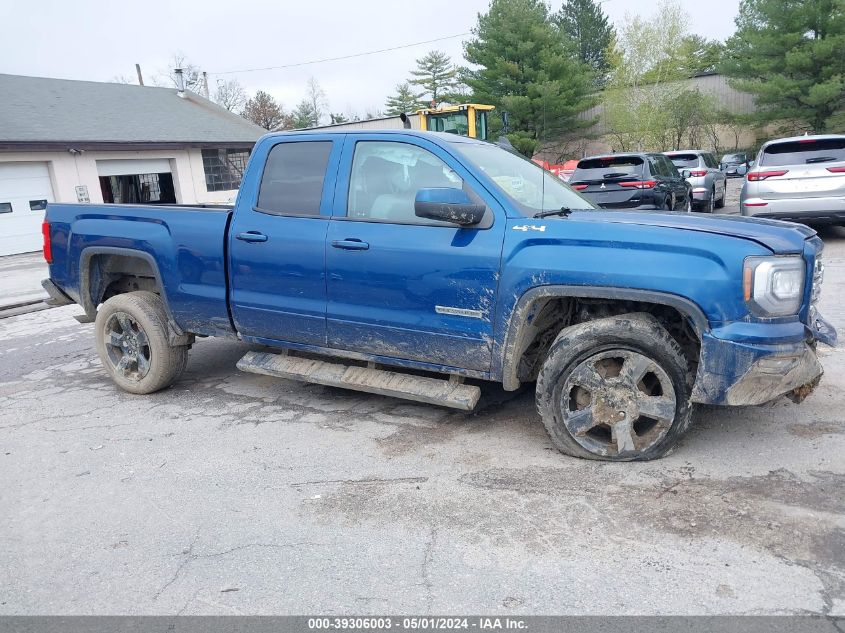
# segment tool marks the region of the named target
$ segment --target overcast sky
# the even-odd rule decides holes
[[[0,73],[105,81],[119,75],[135,79],[134,63],[140,63],[147,83],[168,68],[171,56],[178,51],[210,74],[210,91],[217,80],[237,78],[250,93],[260,89],[270,92],[289,110],[302,98],[308,77],[314,76],[326,92],[331,111],[360,114],[380,108],[395,85],[406,79],[415,59],[434,47],[449,53],[455,61],[461,61],[463,36],[429,44],[350,59],[283,69],[248,72],[225,73],[348,55],[466,33],[475,25],[477,14],[486,10],[489,0],[427,0],[423,2],[398,2],[394,0],[358,0],[278,1],[236,0],[224,3],[217,0],[128,0],[112,1],[88,0],[0,0],[0,23],[4,26],[0,44]],[[722,40],[732,33],[739,0],[680,0],[690,17],[689,31]],[[627,13],[652,14],[656,1],[604,0],[603,7],[614,23],[620,23]],[[553,11],[559,8],[560,1],[552,1]]]

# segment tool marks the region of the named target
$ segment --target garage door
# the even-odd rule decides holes
[[[41,227],[47,202],[54,201],[52,188],[47,162],[17,162],[15,163],[0,163],[0,255],[6,255],[36,251],[42,247]]]

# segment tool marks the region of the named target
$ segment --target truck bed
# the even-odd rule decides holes
[[[89,305],[97,300],[91,295],[107,286],[114,267],[121,265],[122,254],[136,255],[140,252],[165,293],[164,297],[175,323],[184,331],[217,336],[234,334],[227,303],[226,237],[232,206],[211,205],[49,204],[46,217],[52,228],[52,251],[51,278],[58,287],[88,310]]]

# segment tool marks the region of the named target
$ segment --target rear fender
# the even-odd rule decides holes
[[[173,318],[158,264],[153,256],[145,251],[116,247],[88,247],[83,250],[80,260],[80,303],[89,319],[93,321],[97,313],[97,308],[100,303],[110,281],[103,273],[95,258],[106,255],[111,256],[119,256],[144,263],[152,274],[155,281],[155,291],[161,297],[168,315],[169,334],[172,345],[188,344],[181,339],[187,339],[188,335],[180,328]]]

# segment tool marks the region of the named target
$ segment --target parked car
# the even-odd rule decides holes
[[[726,192],[726,175],[719,169],[719,164],[711,153],[698,150],[682,150],[678,151],[666,152],[666,154],[678,170],[687,170],[691,174],[686,179],[692,188],[693,204],[693,209],[702,212],[712,213],[714,208],[723,208],[725,204]]]
[[[626,153],[590,157],[580,160],[569,182],[572,187],[602,208],[663,210],[674,211],[691,211],[692,188],[685,179],[689,172],[681,173],[665,155],[654,153]]]
[[[780,139],[767,142],[761,147],[755,167],[748,173],[740,195],[741,215],[784,219],[802,222],[839,223],[845,221],[845,135],[817,135]]]
[[[750,167],[752,162],[748,154],[744,153],[736,153],[732,154],[727,154],[723,156],[720,162],[720,170],[724,172],[727,177],[743,177]]]
[[[822,242],[809,227],[736,218],[602,211],[551,174],[499,146],[455,135],[406,130],[376,131],[268,133],[254,145],[234,209],[92,204],[48,204],[43,232],[50,277],[44,283],[54,304],[80,303],[93,329],[105,372],[122,389],[139,395],[163,389],[178,379],[197,336],[220,336],[266,347],[248,352],[237,364],[241,370],[470,410],[479,401],[480,387],[464,379],[496,381],[509,391],[534,382],[542,420],[556,448],[583,458],[624,461],[657,458],[673,449],[691,422],[692,402],[752,406],[791,392],[797,400],[810,392],[822,375],[815,342],[835,343],[836,333],[818,314]]]

